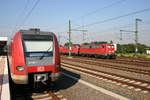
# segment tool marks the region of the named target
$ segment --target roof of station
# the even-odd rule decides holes
[[[8,37],[0,37],[0,41],[8,41]]]

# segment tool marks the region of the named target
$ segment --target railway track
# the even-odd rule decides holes
[[[119,59],[121,58],[117,59],[113,61],[111,59],[111,62],[120,63],[124,64],[135,65],[141,67],[141,66],[144,67],[150,67],[150,61],[146,60],[148,61],[143,60],[129,59]]]
[[[150,67],[150,59],[148,60],[149,59],[145,60],[143,59],[139,60],[141,59],[127,58],[129,59],[125,58],[120,58],[116,57],[118,58],[113,60],[111,59],[107,60],[103,59],[98,59],[96,60],[107,62],[118,63],[122,64],[135,65],[139,67],[142,67],[140,66],[145,67]],[[92,58],[90,59],[94,59],[96,58]]]
[[[131,72],[132,73],[141,74],[145,75],[150,76],[150,70],[144,69],[135,68],[131,67],[133,68],[129,67],[117,65],[114,65],[107,63],[100,62],[91,60],[81,59],[80,58],[76,59],[72,59],[64,58],[66,60],[73,61],[71,62],[76,62],[84,64],[87,64],[92,66],[93,65],[100,67],[114,69],[122,71]],[[62,62],[64,61],[63,59]]]
[[[115,74],[102,71],[95,70],[91,68],[87,68],[82,66],[77,65],[79,66],[73,65],[75,64],[62,63],[63,67],[68,68],[75,70],[80,71],[85,73],[99,78],[100,79],[109,80],[111,80],[107,82],[117,83],[116,82],[127,86],[131,86],[135,88],[135,91],[142,90],[146,93],[149,92],[150,92],[150,82],[142,80],[132,78],[128,77]]]
[[[117,59],[123,60],[127,60],[140,62],[146,62],[150,63],[150,59],[148,58],[135,58],[123,57],[117,57]]]
[[[60,92],[53,93],[55,92],[47,92],[45,93],[33,93],[32,95],[32,99],[35,100],[68,100],[62,97],[64,96],[59,93]]]
[[[150,67],[150,59],[149,59],[143,60],[145,59],[139,60],[141,59],[137,60],[139,59],[129,58],[124,58],[120,57],[122,58],[118,57],[116,58],[118,59],[99,59],[91,57],[90,58],[86,57],[77,56],[77,58],[85,59],[88,60],[86,59],[90,60],[99,61],[108,62],[115,63],[119,64],[117,63],[121,64],[134,65],[138,67]],[[76,56],[73,57],[76,58]],[[66,56],[61,56],[64,57]]]
[[[144,100],[142,99],[136,99],[139,98],[143,98],[147,95],[145,100],[150,100],[150,82],[149,78],[150,74],[150,68],[148,67],[142,67],[125,64],[116,64],[109,62],[107,63],[100,60],[98,60],[94,58],[90,59],[85,57],[78,57],[80,58],[74,57],[72,58],[62,57],[61,64],[64,69],[72,71],[81,75],[83,74],[85,79],[88,80],[88,79],[93,80],[92,82],[96,83],[94,84],[99,84],[103,87],[112,90],[110,91],[114,91],[123,95],[127,93],[128,96],[127,97],[138,100]],[[143,97],[139,97],[136,95],[139,95]],[[91,78],[89,77],[93,77],[93,78]],[[95,78],[95,80],[93,79],[94,78]],[[107,84],[106,86],[104,85]],[[144,96],[142,96],[143,94]],[[119,91],[121,92],[118,92]],[[125,92],[126,91],[128,92]],[[134,95],[136,96],[133,96]]]
[[[133,83],[134,85],[139,85],[139,88],[143,88],[144,91],[145,90],[146,90],[150,92],[150,82],[142,80],[132,78],[128,77],[115,74],[102,71],[95,70],[91,68],[87,68],[82,66],[78,66],[71,64],[62,63],[63,66],[76,70],[77,70],[90,74],[94,76],[96,76],[108,79],[109,80],[115,81],[123,84],[131,85],[133,85],[129,83]],[[123,81],[123,82],[120,81],[124,80]],[[144,87],[146,88],[144,89],[143,87]],[[74,67],[69,67],[72,66]],[[137,86],[133,86],[135,87]]]
[[[112,91],[116,91],[120,93],[122,95],[126,95],[126,92],[124,94],[123,89],[127,89],[125,91],[130,91],[132,92],[128,94],[128,97],[133,98],[131,97],[135,98],[142,98],[137,96],[141,95],[145,98],[149,98],[144,100],[149,100],[150,94],[150,82],[148,81],[146,81],[138,79],[125,76],[120,75],[107,72],[103,71],[99,71],[94,69],[85,67],[81,65],[80,66],[75,64],[65,63],[63,62],[61,63],[63,68],[67,70],[68,70],[78,73],[82,75],[82,74],[87,76],[89,79],[89,77],[96,78],[96,83],[100,83],[100,81],[101,81],[105,82],[102,87],[104,87],[108,89],[110,88],[110,90],[112,89]],[[108,86],[103,86],[106,84],[112,84]],[[111,88],[113,87],[117,87],[119,88]],[[136,94],[136,96],[134,97],[132,96],[134,95]],[[142,99],[138,99],[140,100],[142,100]],[[123,90],[122,92],[121,90],[122,90]],[[139,100],[137,99],[135,99],[137,100]]]

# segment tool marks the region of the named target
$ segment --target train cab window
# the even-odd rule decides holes
[[[101,45],[97,45],[95,46],[91,46],[92,49],[98,49],[103,47]]]
[[[111,46],[109,45],[106,47],[111,48]]]
[[[45,36],[41,37],[43,36],[39,37],[40,38],[36,37],[30,38],[25,38],[23,41],[24,51],[26,56],[53,56],[53,41],[52,37],[50,38],[46,38],[44,39]]]
[[[53,52],[53,42],[51,41],[41,41],[37,40],[31,41],[33,40],[26,40],[28,41],[24,41],[25,47],[25,52],[28,53],[28,56],[52,56],[53,55],[52,50]]]
[[[52,41],[41,41],[35,40],[37,41],[24,41],[26,47],[26,51],[29,52],[41,52],[48,51],[46,52],[51,51],[52,51],[53,47],[53,45]]]
[[[113,48],[114,48],[113,44],[112,47]]]
[[[51,52],[53,49],[53,45],[52,41],[41,41],[35,40],[37,41],[24,41],[26,48],[27,49],[24,51],[28,52],[46,52],[44,51]]]
[[[23,41],[22,39],[23,43],[23,46],[25,58],[26,65],[29,66],[50,65],[54,64],[54,57],[55,51],[53,40],[53,36],[49,35],[22,35]]]

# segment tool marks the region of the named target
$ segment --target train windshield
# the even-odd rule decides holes
[[[37,41],[39,40],[32,41],[26,40],[28,41],[24,41],[26,49],[25,51],[28,52],[52,52],[53,48],[53,42],[51,41]]]
[[[25,36],[27,37],[24,36],[24,51],[26,56],[53,56],[53,38],[48,36],[47,37],[45,36],[38,37],[36,36],[37,37],[33,36],[32,39],[30,35],[30,37]]]

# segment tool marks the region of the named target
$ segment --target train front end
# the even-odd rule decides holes
[[[107,58],[111,58],[115,59],[116,57],[115,49],[113,44],[106,44],[105,47],[106,45],[105,49],[105,53],[107,57]]]
[[[19,45],[16,41],[16,45],[20,46],[20,49],[14,48],[18,53],[20,52],[20,56],[18,55],[19,57],[15,57],[13,60],[15,61],[14,63],[14,67],[15,73],[13,74],[17,77],[13,77],[14,82],[18,84],[32,84],[41,82],[45,84],[50,81],[52,82],[57,80],[59,78],[60,74],[60,60],[58,44],[56,37],[53,33],[48,32],[44,32],[31,30],[23,30],[18,33],[18,37],[20,37],[21,42]],[[20,78],[21,75],[24,78]],[[20,61],[18,58],[22,59]],[[18,60],[17,62],[17,58]]]

